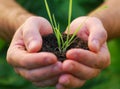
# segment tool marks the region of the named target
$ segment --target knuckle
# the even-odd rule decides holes
[[[110,55],[109,55],[107,56],[106,56],[103,69],[107,67],[111,64],[110,57]]]
[[[92,71],[88,72],[87,76],[84,76],[84,79],[87,80],[91,79],[97,76],[99,76],[97,75],[101,72],[99,71],[101,70],[95,69]]]
[[[94,65],[92,67],[94,68],[103,69],[110,65],[110,56],[108,55],[109,56],[99,57],[97,58],[98,62],[97,60]]]
[[[28,71],[22,75],[24,78],[32,82],[36,82],[40,80],[38,76],[34,73],[32,71]]]
[[[31,81],[38,82],[38,81],[42,81],[48,78],[49,74],[45,73],[47,72],[39,71],[30,71],[29,73]]]
[[[92,67],[95,68],[101,68],[101,67],[103,64],[103,62],[99,56],[96,60],[96,61]]]
[[[93,78],[97,76],[98,76],[101,71],[102,70],[97,69],[94,71],[93,72],[91,75],[91,78]]]
[[[107,38],[107,32],[104,30],[103,30],[100,35],[100,39],[101,38],[106,40]]]
[[[19,65],[24,68],[28,68],[28,64],[29,64],[27,60],[28,60],[24,55],[21,59],[20,61],[19,59]]]
[[[29,71],[21,70],[22,69],[18,70],[20,75],[24,77],[25,79],[30,80],[31,80],[31,77]]]
[[[99,56],[99,60],[95,68],[104,69],[109,66],[111,62],[110,59],[110,54],[108,53],[109,54],[105,54],[107,55],[100,58]]]
[[[30,79],[32,81],[39,81],[39,79],[37,78],[39,78],[36,74],[31,71],[29,73],[28,79]]]

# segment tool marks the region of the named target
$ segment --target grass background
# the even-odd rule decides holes
[[[93,79],[88,81],[82,88],[77,88],[80,89],[120,89],[120,57],[119,53],[120,47],[120,39],[115,39],[113,40],[108,42],[108,46],[111,54],[111,64],[107,69],[103,70],[101,74],[97,77]],[[9,47],[8,43],[6,43],[2,40],[0,38],[0,89],[55,89],[54,87],[42,88],[38,88],[33,85],[28,81],[24,79],[15,73],[13,69],[6,61],[6,56],[7,48]],[[72,17],[73,19],[79,16],[81,16],[85,15],[90,11],[94,9],[96,7],[101,3],[104,1],[100,0],[74,0],[73,3],[73,15]],[[64,0],[48,0],[49,2],[50,7],[52,11],[53,12],[54,12],[57,18],[57,19],[61,25],[61,28],[64,30],[67,22],[67,12],[68,2]],[[26,9],[31,12],[41,16],[43,16],[46,18],[48,18],[46,14],[46,12],[44,6],[43,0],[15,0]]]

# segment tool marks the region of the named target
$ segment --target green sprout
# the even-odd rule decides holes
[[[63,39],[62,35],[60,31],[60,26],[61,25],[57,24],[54,14],[51,14],[47,1],[48,0],[44,0],[47,12],[52,26],[54,34],[55,34],[57,40],[58,46],[59,51],[61,52],[65,52],[67,49],[72,43],[73,42],[77,32],[78,31],[74,32],[75,33],[71,36],[73,37],[70,37],[70,27],[72,12],[72,0],[69,0],[69,6],[68,19],[68,31],[67,29],[68,33],[67,31],[67,37],[65,41]]]
[[[75,39],[76,35],[81,28],[85,22],[89,17],[84,20],[78,27],[72,35],[71,37],[70,35],[70,26],[72,14],[72,0],[69,0],[69,5],[68,20],[68,25],[67,36],[66,40],[63,40],[62,33],[60,31],[60,26],[56,21],[55,15],[53,14],[51,14],[48,3],[47,4],[47,0],[44,0],[44,1],[48,15],[53,29],[53,31],[57,40],[58,46],[58,50],[59,48],[60,53],[65,52],[66,52],[67,48],[72,44]],[[97,12],[106,8],[106,6],[100,8],[95,12]]]

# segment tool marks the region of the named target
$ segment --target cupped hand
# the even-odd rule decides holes
[[[54,85],[57,83],[59,75],[61,74],[62,66],[61,62],[58,62],[56,57],[54,54],[45,52],[38,52],[42,47],[42,35],[46,35],[52,33],[52,28],[49,22],[45,19],[41,17],[37,17],[33,16],[33,17],[28,18],[24,24],[17,30],[13,38],[7,53],[7,59],[8,63],[12,65],[17,73],[24,77],[25,78],[30,81],[37,86],[42,87]]]
[[[77,36],[81,38],[86,41],[88,41],[88,44],[89,50],[85,50],[80,48],[75,48],[68,51],[66,55],[67,58],[68,59],[63,62],[62,67],[64,72],[65,73],[61,75],[59,79],[59,83],[56,86],[57,89],[66,89],[75,88],[83,86],[84,82],[85,84],[86,80],[88,80],[95,77],[99,74],[101,70],[109,66],[110,62],[110,57],[109,50],[108,50],[106,42],[107,38],[107,33],[102,23],[98,18],[94,17],[80,17],[76,19],[71,23],[70,30],[70,32],[71,34],[75,32],[76,28],[77,30],[81,23],[82,25],[82,26],[77,34]],[[67,34],[67,29],[66,32]]]

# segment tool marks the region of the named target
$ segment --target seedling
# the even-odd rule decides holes
[[[48,15],[53,29],[53,31],[56,37],[58,45],[58,50],[59,48],[60,53],[65,52],[66,52],[67,48],[72,44],[76,37],[76,35],[83,25],[88,18],[85,19],[75,31],[72,35],[71,37],[70,34],[70,27],[72,12],[72,0],[69,0],[69,4],[68,19],[68,27],[67,25],[68,29],[67,32],[67,36],[66,40],[63,39],[62,34],[60,31],[60,26],[56,21],[55,15],[53,14],[51,14],[48,3],[47,4],[47,0],[44,0],[44,1]],[[96,12],[97,12],[106,8],[107,7],[101,7],[103,8],[99,8]]]
[[[60,53],[63,52],[67,51],[66,50],[74,40],[75,36],[77,32],[77,31],[73,33],[72,37],[70,37],[70,25],[71,21],[72,9],[72,0],[69,0],[69,6],[68,19],[68,31],[67,29],[68,33],[67,31],[67,37],[65,41],[63,40],[62,33],[60,31],[60,26],[56,21],[54,14],[52,16],[47,2],[47,0],[44,0],[47,12],[52,26],[54,34],[55,34],[57,40],[58,46],[58,50],[59,48]]]

